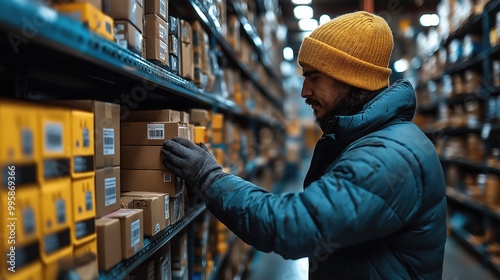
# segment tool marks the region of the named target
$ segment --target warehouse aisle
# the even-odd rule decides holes
[[[246,277],[242,280],[259,280],[263,279],[274,280],[301,280],[308,279],[308,261],[306,258],[297,260],[284,260],[280,255],[273,253],[256,252],[254,258]],[[500,277],[495,274],[481,263],[478,259],[451,237],[449,237],[446,244],[443,272],[442,280],[470,280],[474,279],[489,280],[500,279]],[[288,180],[284,185],[283,192],[288,192],[301,191],[303,179],[309,166],[310,158],[305,157],[302,163],[302,168],[299,168],[296,177],[292,180]]]

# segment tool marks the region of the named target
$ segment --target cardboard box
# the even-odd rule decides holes
[[[129,114],[125,117],[124,122],[180,122],[180,111],[169,109],[164,109],[162,110],[139,110],[129,111]]]
[[[168,25],[166,21],[157,15],[155,14],[149,14],[145,15],[145,24],[144,37],[147,38],[157,38],[163,40],[165,43],[169,43],[168,30]]]
[[[42,231],[42,245],[40,249],[41,253],[41,258],[44,264],[52,263],[65,256],[73,253],[71,239],[71,232],[73,231],[72,214],[71,181],[68,177],[64,179],[53,180],[42,185],[40,197],[43,208],[40,215],[40,223]]]
[[[121,188],[120,171],[120,167],[109,167],[111,168],[98,169],[95,173],[95,194],[96,216],[97,218],[102,217],[120,208],[120,200],[119,202]]]
[[[184,111],[180,111],[180,122],[185,123],[189,123],[189,113]]]
[[[52,0],[54,3],[59,4],[78,3],[88,3],[92,4],[95,8],[101,11],[102,11],[103,4],[103,0]]]
[[[71,130],[71,178],[77,178],[88,177],[94,175],[94,131],[94,117],[93,113],[76,110],[71,110],[70,128]]]
[[[145,0],[145,14],[155,14],[161,17],[163,20],[168,21],[169,12],[168,11],[168,0]]]
[[[70,146],[70,113],[69,109],[53,107],[53,108],[45,107],[39,111],[40,113],[38,118],[39,122],[39,130],[41,133],[42,140],[38,143],[42,159],[43,157],[43,164],[39,166],[38,177],[40,182],[52,179],[70,176],[70,157],[71,153]]]
[[[52,101],[51,103],[75,109],[87,111],[94,113],[94,132],[95,140],[94,165],[96,169],[105,167],[120,166],[120,160],[119,148],[120,144],[120,111],[121,109],[119,104],[90,100],[59,100],[57,101]]]
[[[114,41],[119,45],[139,55],[142,55],[143,49],[143,36],[139,30],[133,25],[129,21],[123,20],[115,20],[114,25]]]
[[[134,255],[136,253],[143,248],[143,209],[120,209],[105,216],[107,218],[114,218],[120,220],[120,229],[122,238],[122,258],[127,259]]]
[[[199,126],[208,126],[209,124],[210,119],[209,118],[208,110],[202,109],[191,109],[189,113],[190,115],[190,119],[189,123]]]
[[[148,236],[152,236],[158,233],[169,225],[170,225],[169,206],[169,195],[164,193],[132,192],[123,192],[120,199],[122,208],[133,209],[143,209],[143,219],[144,235]],[[167,225],[167,220],[169,221]]]
[[[173,35],[174,37],[179,38],[180,36],[180,19],[176,17],[170,16],[168,17],[169,35]]]
[[[193,143],[198,143],[195,140],[195,125],[193,124],[188,124],[189,138],[190,136],[189,140],[195,142]]]
[[[197,144],[201,143],[199,142],[207,143],[206,134],[206,127],[204,126],[194,126],[194,133],[193,142]]]
[[[185,20],[181,19],[179,23],[180,23],[180,41],[183,43],[192,44],[193,34],[191,23]]]
[[[187,125],[177,122],[122,122],[121,127],[121,145],[151,145],[162,146],[164,141],[176,137],[180,137],[187,138]]]
[[[92,257],[97,258],[98,251],[97,250],[97,234],[95,234],[92,239],[84,243],[77,245],[74,246],[74,251],[73,249],[75,260],[76,261],[81,258],[87,258]],[[94,264],[97,266],[97,262]]]
[[[213,113],[211,114],[212,118],[211,127],[213,129],[223,129],[224,125],[224,114],[220,113]]]
[[[97,240],[98,264],[99,270],[106,271],[108,270],[117,264],[122,260],[122,253],[121,249],[122,247],[120,222],[116,219],[106,218],[100,218],[96,220],[97,236]]]
[[[80,245],[89,242],[95,238],[95,216],[96,212],[95,205],[95,178],[93,177],[72,180],[72,186],[71,190],[72,194],[72,220],[74,224],[74,230],[72,234],[72,241],[73,245]]]
[[[157,146],[121,146],[122,162],[121,168],[124,170],[126,169],[149,170],[168,170],[163,164],[163,160],[164,158],[161,154],[161,147]]]
[[[214,144],[224,144],[224,131],[221,129],[213,129],[211,135],[211,143]]]
[[[112,41],[114,40],[114,19],[109,16],[105,14],[101,13],[100,23],[96,31],[96,33],[109,40]]]
[[[40,151],[41,147],[38,143],[42,142],[42,137],[39,128],[38,119],[39,115],[38,111],[38,107],[31,103],[1,98],[0,101],[0,131],[9,132],[0,134],[0,167],[7,168],[6,172],[0,172],[0,182],[4,189],[8,190],[8,180],[15,181],[15,187],[26,186],[36,186],[41,163]],[[13,177],[12,179],[8,179],[8,177]],[[10,172],[12,176],[8,174]],[[17,175],[22,174],[22,176]]]
[[[138,29],[141,34],[143,33],[143,20],[144,10],[142,6],[135,0],[105,0],[104,12],[115,20],[126,20],[130,22]]]
[[[88,243],[77,248],[75,248],[75,265],[74,270],[79,277],[79,279],[97,279],[99,275],[98,267],[97,252],[97,247],[95,239],[94,241]]]
[[[180,59],[179,68],[180,76],[188,80],[194,80],[194,54],[192,46],[192,44],[182,42],[181,44],[180,55]]]
[[[165,65],[167,66],[169,65],[168,56],[168,44],[162,40],[157,38],[147,38],[143,40],[145,41],[146,54],[146,59],[152,61],[160,63],[161,65]]]
[[[179,41],[175,36],[171,35],[170,34],[168,42],[169,44],[169,54],[174,55],[176,56],[174,57],[179,57],[180,52],[179,49]]]
[[[177,194],[182,192],[182,181],[170,171],[164,170],[133,170],[121,169],[121,175],[122,183],[121,188],[122,192],[129,191],[143,191],[156,192],[169,193],[172,198]]]

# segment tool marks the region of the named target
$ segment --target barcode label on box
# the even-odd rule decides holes
[[[166,56],[166,53],[168,53],[167,49],[167,45],[163,41],[159,41],[160,45],[160,58],[161,60],[165,60]]]
[[[168,32],[164,25],[160,23],[158,24],[159,28],[159,37],[165,40],[166,42],[168,39]]]
[[[167,18],[166,14],[167,6],[166,0],[160,0],[160,13],[163,18]]]
[[[167,183],[170,182],[171,182],[171,174],[167,172],[164,172],[163,175],[163,181]]]
[[[140,221],[139,219],[131,223],[131,247],[133,247],[140,243]]]
[[[114,155],[115,153],[115,148],[114,133],[114,129],[112,128],[103,128],[103,154],[106,155]]]
[[[116,177],[112,177],[110,178],[105,178],[104,182],[105,190],[105,206],[108,206],[113,204],[116,203]]]
[[[57,222],[58,224],[62,224],[66,223],[66,211],[65,200],[61,199],[57,199],[55,204],[56,208],[56,212]]]
[[[164,135],[164,124],[148,124],[147,126],[147,130],[148,140],[163,140],[165,136]]]
[[[63,152],[63,127],[62,123],[58,123],[48,122],[50,123],[45,123],[44,129],[45,145],[45,151],[50,152],[59,152],[59,153]]]
[[[85,199],[86,211],[92,211],[93,207],[93,201],[92,192],[88,191],[85,194]]]

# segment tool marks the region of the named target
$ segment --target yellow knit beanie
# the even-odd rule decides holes
[[[307,65],[335,79],[355,87],[372,91],[388,86],[391,70],[388,66],[393,47],[393,39],[391,30],[386,21],[379,16],[364,11],[360,11],[339,16],[320,26],[302,41],[298,57],[298,63],[302,66]]]

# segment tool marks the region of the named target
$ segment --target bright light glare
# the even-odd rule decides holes
[[[285,47],[283,50],[283,55],[284,59],[288,61],[292,61],[294,57],[294,54],[292,48],[289,47]]]
[[[313,11],[312,7],[303,5],[299,6],[296,6],[293,11],[294,11],[294,16],[298,19],[305,19],[312,18],[313,16]]]
[[[407,70],[409,65],[407,60],[405,59],[401,59],[394,62],[394,68],[396,72],[401,73]]]
[[[435,26],[439,25],[439,16],[436,14],[423,14],[420,18],[420,20],[419,21],[422,26]]]
[[[320,16],[319,23],[321,25],[329,21],[330,21],[331,17],[329,15],[325,14],[324,14]]]
[[[309,4],[313,1],[311,0],[292,0],[292,3],[296,5],[300,5]]]
[[[299,28],[303,31],[311,31],[318,27],[318,21],[315,19],[302,19],[298,21]]]

